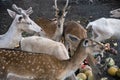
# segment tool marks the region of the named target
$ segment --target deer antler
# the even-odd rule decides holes
[[[59,10],[57,6],[57,0],[55,0],[54,4],[56,4],[52,7],[57,10],[55,11],[58,11]]]
[[[55,0],[55,5],[53,7],[56,11],[55,16],[58,17],[64,16],[62,17],[66,16],[67,12],[67,11],[70,7],[71,6],[68,7],[69,0],[67,0],[65,5],[63,9],[61,10],[58,9],[57,4],[57,0]]]
[[[66,3],[66,4],[63,9],[64,12],[68,7],[69,0],[67,0]]]
[[[30,9],[24,10],[22,8],[18,7],[14,4],[13,3],[12,8],[20,14],[27,13],[25,14],[29,15],[33,13],[32,7],[28,8]]]
[[[28,8],[30,9],[25,10],[26,14],[30,15],[31,14],[33,13],[32,7]]]
[[[18,7],[14,4],[13,3],[12,8],[20,14],[21,14],[22,10],[23,9]]]

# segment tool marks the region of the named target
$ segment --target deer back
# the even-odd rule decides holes
[[[31,53],[23,51],[14,50],[10,49],[0,49],[0,72],[3,74],[0,74],[0,79],[2,79],[1,75],[2,76],[5,75],[4,78],[5,79],[10,75],[8,74],[13,74],[18,75],[25,78],[42,79],[55,80],[57,78],[57,74],[60,74],[62,72],[66,65],[65,63],[52,56],[44,54]],[[50,75],[51,73],[52,75],[52,76]]]
[[[70,22],[66,22],[64,26],[64,35],[69,34],[75,35],[76,36],[81,39],[86,38],[87,38],[87,32],[83,27],[83,26],[78,23],[74,21],[68,21]]]

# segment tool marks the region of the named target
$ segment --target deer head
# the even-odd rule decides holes
[[[61,37],[63,33],[63,26],[65,19],[66,13],[67,15],[68,9],[71,7],[68,7],[68,4],[69,0],[67,0],[65,5],[63,9],[61,11],[57,6],[57,0],[55,0],[55,5],[53,6],[56,11],[55,14],[57,21],[57,28],[55,33],[52,39],[56,41],[60,41],[61,39]]]
[[[74,21],[69,21],[64,24],[64,29],[63,34],[65,45],[67,49],[70,49],[70,53],[71,57],[74,53],[74,52],[76,49],[78,45],[81,40],[81,39],[86,38],[87,38],[87,32],[82,25],[81,26],[78,22]]]
[[[54,2],[55,5],[52,7],[56,10],[55,15],[58,19],[62,17],[65,17],[70,7],[69,5],[68,7],[69,0],[66,0],[66,3],[63,9],[61,11],[57,6],[57,0],[55,0],[55,4]]]
[[[18,19],[18,25],[20,26],[21,30],[25,31],[24,30],[24,29],[29,33],[32,31],[38,33],[42,36],[46,34],[45,33],[43,29],[39,26],[32,20],[30,19],[29,15],[33,13],[32,7],[28,8],[30,9],[24,10],[23,9],[18,7],[14,4],[13,3],[12,8],[16,11],[20,14],[20,15]],[[21,27],[22,26],[24,27]]]

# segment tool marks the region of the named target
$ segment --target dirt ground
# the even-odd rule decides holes
[[[71,7],[67,15],[66,20],[66,21],[70,20],[74,20],[78,21],[79,20],[84,27],[86,26],[89,21],[93,21],[94,20],[102,17],[106,17],[106,18],[110,16],[109,11],[117,8],[120,8],[120,1],[118,0],[94,0],[96,1],[92,4],[89,4],[87,0],[78,0],[78,4],[75,3],[71,0],[69,5],[71,6]],[[11,9],[11,5],[14,3],[18,6],[23,7],[21,8],[26,9],[30,7],[30,6],[32,7],[34,12],[31,16],[32,19],[34,20],[38,18],[39,17],[43,17],[52,19],[53,17],[54,19],[54,10],[53,8],[54,0],[0,0],[0,34],[1,34],[5,33],[8,29],[12,21],[12,19],[8,14],[6,9],[8,8]],[[118,54],[117,56],[111,55],[114,59],[116,63],[116,65],[120,67],[120,57],[119,59],[120,55],[120,40],[116,40],[118,41],[111,41],[111,44],[112,46],[114,42],[117,42],[118,46],[114,47],[114,48],[118,50]],[[119,78],[112,77],[107,74],[105,70],[103,73],[103,76],[107,76],[108,78],[108,80],[120,80]],[[65,0],[58,0],[58,4],[59,8],[62,8],[65,3]],[[92,18],[89,17],[93,16],[92,17]],[[108,42],[110,42],[109,40]]]

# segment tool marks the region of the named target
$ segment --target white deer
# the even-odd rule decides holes
[[[20,45],[21,43],[21,50],[26,51],[38,53],[42,53],[47,54],[54,56],[59,59],[61,60],[65,60],[69,59],[69,55],[67,50],[64,45],[60,42],[57,42],[47,38],[37,36],[33,36],[31,37],[27,37],[22,39]]]
[[[119,19],[109,18],[101,18],[99,19],[91,22],[87,25],[86,29],[91,30],[92,30],[92,38],[96,40],[97,41],[102,41],[107,39],[111,39],[109,38],[114,39],[120,39],[120,34],[119,36],[120,32],[119,29],[120,31],[120,20]]]
[[[22,12],[22,14],[18,14],[11,10],[7,9],[8,12],[10,16],[14,19],[9,29],[5,34],[1,35],[0,36],[0,48],[12,48],[12,49],[17,45],[19,45],[19,41],[22,39],[22,35],[21,35],[23,31],[25,31],[31,33],[40,33],[42,36],[44,33],[44,31],[42,31],[41,27],[40,27],[32,21],[29,17],[29,16],[32,12],[31,8],[30,7],[27,11],[26,9],[26,12]],[[21,10],[18,11],[21,13]]]

